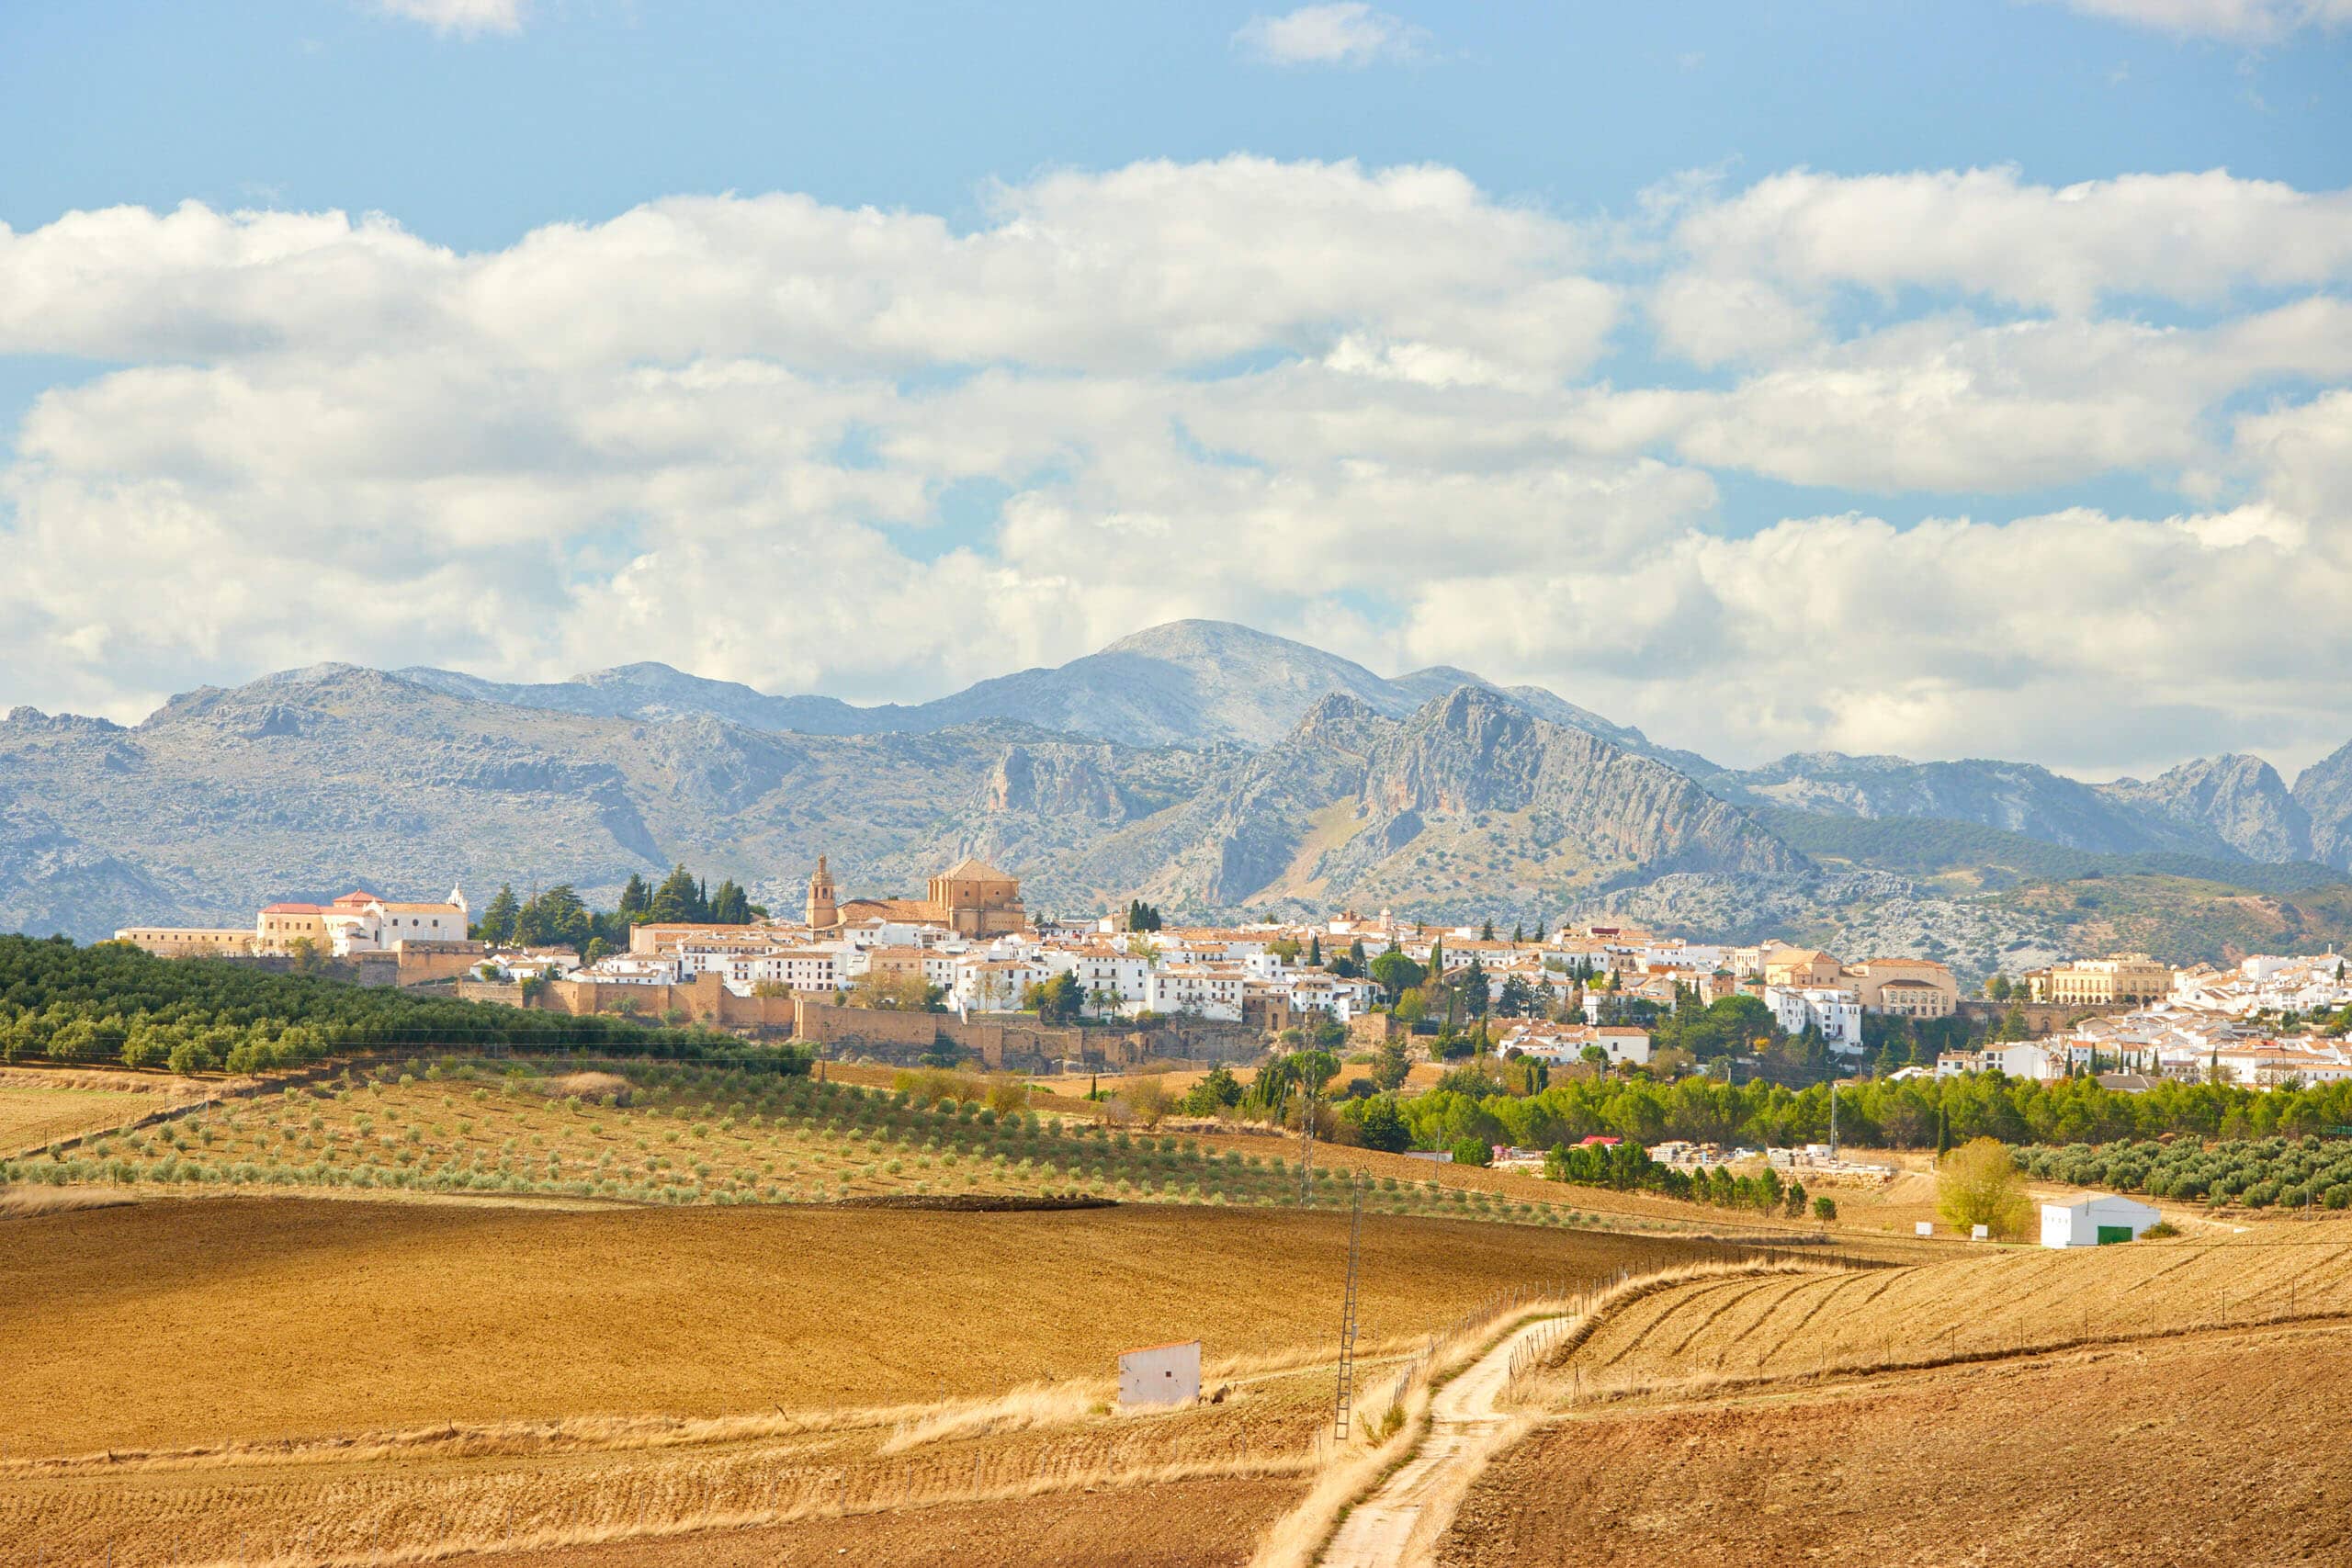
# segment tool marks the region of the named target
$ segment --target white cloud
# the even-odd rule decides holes
[[[375,0],[378,8],[388,16],[422,22],[439,33],[470,37],[491,32],[513,34],[522,30],[526,0]]]
[[[1384,60],[1408,60],[1422,54],[1428,37],[1423,30],[1359,0],[1341,0],[1338,3],[1306,6],[1280,16],[1254,16],[1232,36],[1235,46],[1262,62],[1283,65],[1314,64],[1360,67]]]
[[[2352,332],[2335,197],[2199,175],[2052,191],[2001,172],[1842,181],[1799,172],[1730,192],[1696,181],[1630,229],[1590,227],[1496,199],[1454,170],[1237,159],[1056,174],[988,191],[976,226],[782,195],[674,198],[466,254],[372,215],[110,209],[0,236],[0,354],[81,355],[114,367],[41,395],[0,465],[0,697],[136,716],[168,690],[332,657],[545,679],[643,657],[774,689],[919,698],[1183,614],[1242,618],[1397,669],[1441,660],[1548,685],[1670,740],[1740,759],[1804,745],[2036,754],[2134,768],[2219,744],[2331,749],[2349,730],[2334,608],[2352,594]],[[2194,495],[2178,517],[2131,518],[2091,508],[1899,526],[1856,512],[1779,522],[1723,513],[1725,474],[1868,491],[1990,493],[2074,485],[2111,471]],[[1594,379],[1645,339],[1711,373]],[[1001,498],[1001,514],[973,525],[970,494]],[[2000,243],[1940,232],[1990,224]]]
[[[2076,11],[2185,36],[2204,36],[2247,43],[2275,42],[2306,27],[2330,28],[2352,23],[2352,0],[2061,0]]]
[[[1850,285],[1889,295],[1907,288],[1947,290],[2034,309],[2081,314],[2119,295],[2211,303],[2243,288],[2312,287],[2352,275],[2352,191],[2305,193],[2274,181],[2239,179],[2224,171],[2132,175],[2064,186],[2028,185],[2012,167],[1849,177],[1801,170],[1772,175],[1728,199],[1701,201],[1677,226],[1674,244],[1701,276],[1773,279],[1798,290]]]

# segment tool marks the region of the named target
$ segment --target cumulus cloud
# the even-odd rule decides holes
[[[2061,0],[2075,11],[2185,36],[2203,36],[2247,43],[2272,43],[2303,28],[2331,28],[2352,23],[2352,0]]]
[[[549,225],[492,252],[453,250],[382,215],[116,208],[0,234],[0,354],[84,355],[104,368],[50,388],[23,416],[0,474],[0,659],[15,700],[136,716],[172,688],[331,657],[539,679],[646,658],[776,690],[918,698],[1188,614],[1250,620],[1393,669],[1443,661],[1554,687],[1666,739],[1740,760],[1798,746],[1998,751],[2139,767],[2211,744],[2331,750],[2347,729],[2332,607],[2352,593],[2352,322],[2338,197],[2200,175],[2051,190],[2001,171],[1842,181],[1800,171],[1735,191],[1693,182],[1627,231],[1496,199],[1455,170],[1238,159],[1053,173],[987,191],[968,228],[927,212],[840,209],[795,194],[662,199],[600,222]],[[1897,526],[1871,493],[2048,491],[2115,471],[2183,494],[2178,516],[2136,517],[2087,506]],[[1724,476],[1746,474],[1854,492],[1852,513],[1781,520],[1726,513]],[[1645,340],[1706,369],[1652,380],[1623,370]]]
[[[1233,35],[1234,45],[1253,59],[1271,64],[1361,67],[1379,61],[1412,59],[1423,51],[1427,35],[1419,28],[1359,0],[1342,0],[1339,3],[1310,5],[1279,16],[1254,16]]]
[[[1849,285],[1889,295],[1907,288],[1946,290],[2041,310],[2081,314],[2119,295],[2211,303],[2245,288],[2314,287],[2343,277],[2352,267],[2352,191],[2305,193],[2277,182],[2236,178],[2225,171],[2133,175],[2063,186],[2030,185],[2013,167],[1845,177],[1802,170],[1775,175],[1728,198],[1702,201],[1679,223],[1673,243],[1701,277],[1768,278],[1801,289]]]
[[[526,0],[376,0],[377,8],[386,15],[424,23],[439,33],[470,37],[488,32],[514,33],[522,29]]]

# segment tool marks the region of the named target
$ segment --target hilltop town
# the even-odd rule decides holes
[[[2343,958],[2253,956],[2233,966],[2173,965],[2143,953],[2073,959],[1989,981],[1968,998],[1946,964],[1920,955],[1840,955],[1795,942],[1715,943],[1662,935],[1627,923],[1581,921],[1545,931],[1446,924],[1343,909],[1321,920],[1172,925],[1141,898],[1108,917],[1032,917],[1016,876],[970,855],[930,878],[921,897],[842,893],[820,855],[797,918],[755,911],[730,882],[714,900],[680,870],[660,893],[636,885],[602,934],[571,945],[531,940],[544,922],[505,889],[478,918],[460,889],[440,901],[401,901],[358,889],[327,903],[272,902],[248,928],[125,927],[116,939],[161,956],[340,968],[354,978],[566,1012],[697,1023],[885,1057],[967,1054],[989,1066],[1080,1067],[1175,1056],[1240,1060],[1281,1041],[1364,1048],[1396,1042],[1429,1060],[1476,1054],[1670,1077],[1697,1070],[1817,1079],[1874,1072],[1894,1078],[1987,1071],[2040,1082],[2088,1075],[2127,1091],[2166,1078],[2266,1087],[2352,1077],[2346,1043],[2304,1027],[2352,1005]],[[1674,1025],[1736,998],[1753,998],[1757,1034],[1695,1057]]]

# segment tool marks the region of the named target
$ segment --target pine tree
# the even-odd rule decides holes
[[[651,892],[641,876],[633,872],[621,895],[617,912],[623,916],[634,919],[648,913],[650,904]]]
[[[650,918],[656,923],[688,923],[707,919],[695,880],[681,862],[653,893],[650,906]]]
[[[1512,933],[1511,940],[1515,946],[1523,943],[1525,940],[1523,926],[1515,922]]]
[[[1322,966],[1323,961],[1319,940],[1319,933],[1312,933],[1310,939],[1307,959],[1309,966],[1318,968]]]
[[[514,941],[521,906],[510,884],[502,886],[497,895],[485,908],[478,927],[481,940],[492,944],[511,944]]]

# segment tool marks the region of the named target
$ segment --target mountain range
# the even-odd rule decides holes
[[[1963,968],[2015,967],[2098,935],[2098,917],[2049,889],[2097,879],[2093,912],[2157,878],[2168,907],[2234,899],[2211,947],[2332,940],[2338,873],[2352,862],[2352,745],[2287,783],[2264,761],[2241,755],[2190,761],[2152,780],[2086,784],[2028,763],[1806,753],[1742,771],[1667,746],[1550,692],[1441,668],[1389,678],[1318,649],[1228,623],[1185,621],[1150,628],[1068,664],[994,678],[927,704],[860,706],[820,695],[778,696],[645,663],[535,685],[495,682],[454,671],[324,665],[177,695],[136,727],[19,707],[0,723],[0,927],[96,938],[130,922],[246,923],[258,903],[370,886],[402,892],[569,883],[606,899],[627,877],[683,861],[791,908],[819,852],[859,892],[903,892],[962,853],[978,852],[1022,874],[1033,909],[1094,910],[1141,894],[1186,915],[1389,907],[1428,918],[1521,919],[1608,908],[1727,935],[1770,928],[1826,940],[1939,949]]]

